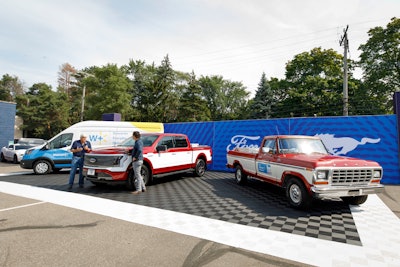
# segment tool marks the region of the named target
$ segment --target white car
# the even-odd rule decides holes
[[[0,158],[2,162],[8,161],[12,161],[14,163],[19,163],[24,155],[26,150],[33,147],[32,145],[18,144],[11,144],[7,146],[6,146],[1,149]]]

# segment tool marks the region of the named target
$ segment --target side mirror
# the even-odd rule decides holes
[[[269,153],[270,149],[269,147],[262,147],[262,152],[265,153]]]
[[[166,151],[167,151],[167,146],[165,145],[158,145],[156,148],[157,152]]]

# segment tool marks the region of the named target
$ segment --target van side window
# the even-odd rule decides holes
[[[69,134],[63,134],[57,137],[50,142],[49,143],[49,149],[56,149],[70,146],[72,143],[73,134],[71,133],[67,133]]]
[[[175,136],[175,147],[180,148],[184,148],[188,147],[187,139],[183,136]]]

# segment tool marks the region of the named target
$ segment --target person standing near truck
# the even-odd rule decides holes
[[[69,183],[68,190],[71,190],[74,182],[76,171],[79,167],[79,179],[78,183],[80,188],[83,188],[84,183],[83,176],[83,166],[85,153],[90,152],[92,148],[91,143],[85,139],[87,139],[87,136],[85,134],[81,134],[79,140],[75,140],[72,145],[70,151],[73,152],[73,158],[72,158],[70,174],[69,179]]]
[[[139,131],[134,131],[133,133],[133,137],[132,137],[135,141],[135,143],[132,152],[132,166],[134,171],[135,183],[135,188],[136,188],[134,192],[131,193],[135,194],[139,194],[146,191],[146,188],[144,183],[143,178],[141,175],[141,170],[143,163],[143,143],[141,139],[141,135]]]

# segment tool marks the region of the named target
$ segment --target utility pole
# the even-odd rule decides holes
[[[345,30],[344,29],[344,34],[341,39],[340,42],[340,46],[344,45],[344,61],[343,68],[344,66],[343,85],[343,116],[348,116],[348,74],[347,57],[347,53],[349,49],[349,44],[348,42],[347,31],[349,27],[348,24]]]

